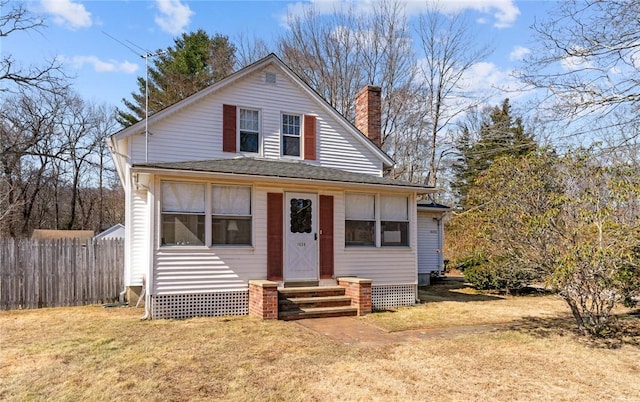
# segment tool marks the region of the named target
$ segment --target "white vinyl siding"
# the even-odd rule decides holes
[[[294,189],[272,185],[267,187],[254,187],[252,195],[254,199],[254,246],[241,248],[216,247],[202,248],[158,248],[155,252],[155,271],[154,294],[160,295],[194,293],[206,293],[214,291],[234,291],[247,289],[249,279],[266,279],[266,198],[268,192],[286,192]],[[329,195],[334,197],[334,228],[335,276],[356,276],[372,279],[375,286],[401,284],[415,284],[417,280],[417,249],[415,228],[417,224],[410,224],[411,236],[411,247],[397,248],[366,248],[362,249],[344,248],[344,193],[310,188],[305,191],[316,191],[321,195]],[[415,220],[415,213],[409,210],[410,218]]]
[[[237,248],[229,247],[185,248],[157,248],[155,252],[154,281],[154,294],[159,295],[203,293],[222,291],[230,291],[247,290],[249,280],[266,278],[266,194],[269,189],[254,190],[252,194],[254,209],[253,228],[256,233],[254,246]]]
[[[282,112],[301,115],[308,114],[317,116],[317,158],[313,163],[317,165],[338,168],[348,171],[364,173],[382,176],[382,161],[357,138],[347,131],[341,122],[325,111],[314,98],[308,95],[278,70],[272,69],[278,76],[277,83],[265,85],[264,80],[264,70],[257,71],[238,82],[232,84],[150,126],[148,153],[148,162],[165,162],[233,158],[239,154],[222,152],[222,104],[236,105],[240,108],[254,108],[260,110],[261,134],[261,146],[260,155],[267,158],[281,159],[282,149]],[[145,135],[134,135],[130,137],[132,144],[132,164],[145,163]]]
[[[433,214],[418,212],[418,272],[426,274],[437,271],[444,271],[444,265],[442,249],[443,247],[443,235],[442,226],[437,219],[441,219],[441,214]]]
[[[130,260],[130,272],[127,285],[131,286],[142,286],[144,277],[146,276],[149,264],[149,247],[150,243],[149,214],[147,199],[147,191],[131,189],[131,232],[130,240],[131,246],[130,251],[131,255]]]
[[[344,241],[345,219],[345,201],[343,193],[335,193],[334,198],[334,224],[335,276],[356,276],[373,280],[373,286],[401,284],[415,284],[417,280],[417,249],[415,223],[415,208],[409,208],[409,221],[410,247],[392,247],[364,248],[345,247]],[[409,198],[409,205],[415,202],[415,196],[406,194]]]

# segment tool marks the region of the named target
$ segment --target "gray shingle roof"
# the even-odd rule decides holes
[[[250,176],[274,177],[294,179],[303,179],[332,182],[355,183],[373,185],[383,185],[428,190],[433,188],[409,182],[366,174],[349,172],[338,169],[313,165],[302,162],[245,158],[238,158],[234,159],[192,161],[135,164],[133,168],[145,168],[188,171],[232,174]]]

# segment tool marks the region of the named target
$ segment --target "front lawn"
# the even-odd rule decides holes
[[[398,330],[398,321],[406,321],[403,328],[437,328],[501,321],[500,329],[477,334],[454,333],[446,337],[376,345],[345,345],[293,322],[263,321],[248,317],[139,321],[143,310],[131,308],[104,308],[97,306],[0,312],[0,400],[76,400],[89,401],[148,400],[405,400],[635,400],[640,394],[640,327],[637,317],[626,319],[628,333],[618,342],[594,342],[576,336],[566,324],[562,302],[552,297],[498,298],[458,289],[463,300],[449,300],[435,289],[420,296],[431,302],[417,307],[370,315],[362,320]]]

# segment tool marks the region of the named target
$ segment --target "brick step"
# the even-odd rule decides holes
[[[294,310],[303,307],[307,308],[318,307],[330,307],[351,306],[351,298],[347,296],[322,296],[320,297],[293,297],[279,300],[280,311],[285,311]]]
[[[283,320],[293,320],[311,318],[337,317],[342,316],[357,316],[357,307],[343,306],[340,307],[319,307],[309,308],[303,307],[295,310],[280,312],[278,315],[278,319]]]
[[[345,296],[345,288],[338,286],[323,286],[321,287],[305,287],[283,288],[278,288],[279,299],[296,298],[318,297],[333,296]]]

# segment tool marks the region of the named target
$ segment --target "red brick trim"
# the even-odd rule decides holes
[[[278,319],[278,298],[277,283],[275,282],[260,280],[249,281],[249,315],[263,319]]]
[[[343,278],[338,278],[338,285],[345,288],[345,295],[351,298],[351,306],[358,308],[358,317],[372,312],[371,289],[372,280],[368,279],[352,277],[345,277]]]

